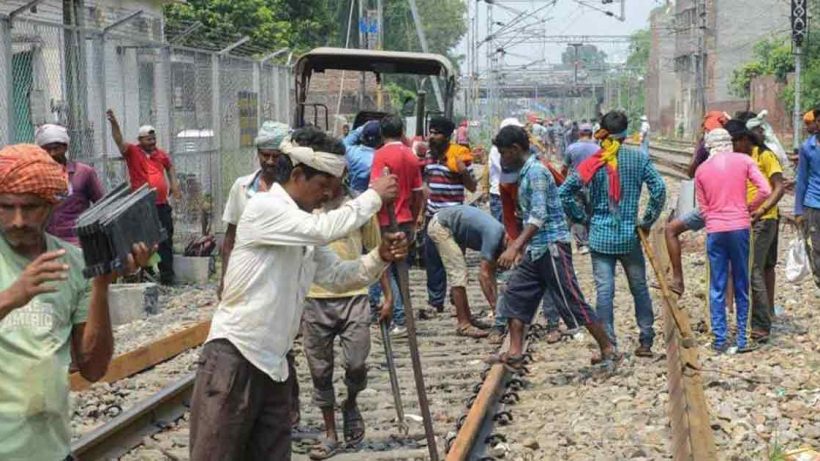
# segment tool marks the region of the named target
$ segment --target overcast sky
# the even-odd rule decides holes
[[[620,1],[615,0],[609,5],[604,5],[602,0],[557,0],[553,6],[548,6],[535,15],[533,12],[547,5],[553,4],[553,0],[494,0],[493,13],[493,22],[506,23],[516,17],[516,13],[507,9],[508,8],[526,12],[526,17],[548,19],[544,24],[547,35],[628,35],[649,25],[649,14],[652,9],[666,3],[664,0],[625,0],[625,21],[621,21],[582,4],[584,3],[612,11],[616,16],[620,14]],[[559,63],[566,44],[528,44],[504,48],[508,51],[503,61],[508,65],[521,65],[542,59],[549,64]],[[479,13],[478,40],[480,43],[487,36],[487,5],[481,0],[465,0],[469,5],[472,17],[477,4]],[[627,44],[595,44],[608,54],[611,61],[620,62],[626,59]],[[486,67],[486,46],[479,50],[479,69]],[[466,56],[468,50],[466,37],[457,48],[457,52]],[[494,25],[493,30],[498,30],[502,26]]]

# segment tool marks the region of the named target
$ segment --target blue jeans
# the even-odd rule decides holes
[[[427,227],[431,219],[427,218],[424,230],[424,247],[425,267],[427,279],[428,304],[437,307],[444,307],[447,290],[447,284],[446,273],[437,248],[435,244],[427,234]]]
[[[715,346],[723,346],[727,339],[727,324],[725,292],[729,276],[729,268],[731,263],[731,271],[734,285],[737,328],[737,337],[736,344],[740,349],[748,344],[749,324],[749,251],[750,229],[743,229],[734,231],[709,233],[707,237],[707,253],[709,260],[709,271],[710,287],[709,291],[710,305],[711,328],[713,333]]]
[[[592,263],[596,289],[596,308],[598,316],[604,324],[608,335],[613,344],[617,346],[614,324],[613,302],[615,291],[615,270],[617,262],[621,263],[626,275],[634,302],[636,319],[640,331],[639,338],[640,344],[649,346],[653,344],[655,333],[653,328],[654,318],[653,307],[646,280],[645,259],[640,245],[636,242],[633,251],[627,254],[607,254],[591,252]]]
[[[503,223],[502,216],[502,205],[500,195],[491,193],[489,196],[489,200],[490,214],[499,222]]]

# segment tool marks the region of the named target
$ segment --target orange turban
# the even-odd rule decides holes
[[[60,196],[65,194],[68,186],[66,173],[61,165],[52,159],[48,153],[38,146],[31,144],[18,144],[8,146],[0,150],[0,194],[31,194],[39,196],[51,203],[56,203],[60,201]]]
[[[705,114],[703,121],[703,127],[706,132],[708,132],[718,128],[722,128],[729,119],[729,118],[724,112],[718,111],[710,111]]]
[[[807,125],[815,122],[815,119],[814,110],[809,110],[811,111],[806,112],[803,117],[803,123]]]

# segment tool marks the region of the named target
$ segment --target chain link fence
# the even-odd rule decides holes
[[[221,215],[230,187],[239,176],[253,172],[258,167],[253,144],[259,126],[266,120],[291,122],[292,80],[290,68],[258,59],[266,51],[230,46],[237,38],[228,36],[202,47],[183,46],[164,29],[160,11],[150,12],[87,4],[76,14],[82,21],[66,21],[67,9],[61,0],[45,0],[33,8],[20,8],[28,3],[22,0],[8,0],[0,3],[0,145],[33,141],[35,128],[44,123],[58,123],[68,127],[71,135],[70,157],[95,167],[107,190],[128,179],[124,163],[114,143],[105,113],[110,108],[116,114],[127,142],[136,142],[138,127],[148,124],[156,127],[158,146],[172,155],[183,198],[173,204],[177,250],[208,227],[215,233],[222,231]]]

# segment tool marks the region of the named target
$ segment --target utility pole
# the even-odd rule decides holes
[[[579,48],[584,45],[581,43],[570,43],[569,45],[573,47],[574,49],[574,85],[577,86],[578,84],[578,70],[580,62],[579,59]]]
[[[693,120],[701,120],[706,111],[705,76],[706,59],[705,44],[706,18],[707,16],[705,0],[696,0],[696,17],[698,21],[698,47],[696,61],[696,66],[697,76],[696,74],[697,87],[696,116]]]
[[[429,53],[428,44],[417,5],[415,0],[407,0],[410,7],[419,41],[423,52]],[[439,108],[443,112],[445,112],[445,106],[441,91],[437,77],[433,76],[432,75],[431,80],[435,95]]]
[[[792,36],[794,48],[795,70],[794,104],[793,113],[793,146],[795,155],[799,148],[801,109],[801,82],[802,60],[802,44],[806,34],[807,28],[807,6],[805,0],[791,0],[791,14]]]
[[[358,14],[359,36],[359,49],[367,49],[367,30],[365,14],[365,0],[358,0]],[[360,89],[357,100],[358,110],[363,110],[364,106],[366,87],[366,72],[360,72]]]

